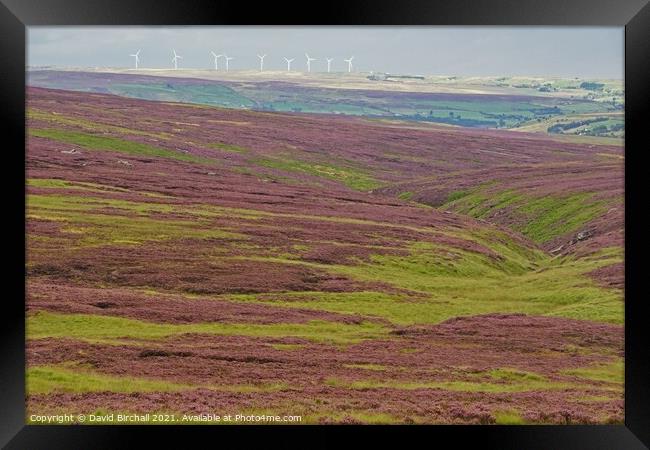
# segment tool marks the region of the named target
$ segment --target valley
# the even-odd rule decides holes
[[[349,98],[332,87],[305,85],[299,91],[271,80],[265,86],[236,86],[185,79],[151,83],[151,76],[93,73],[54,83],[57,75],[33,73],[38,85],[27,90],[27,414],[85,413],[254,414],[302,415],[304,423],[558,423],[623,423],[624,151],[620,134],[596,136],[567,135],[525,128],[525,124],[555,108],[571,114],[604,114],[622,120],[606,102],[546,95],[518,97],[491,95],[476,108],[478,93],[383,93],[375,90],[353,91]],[[449,107],[461,110],[462,118],[488,122],[487,114],[503,114],[495,124],[449,124]],[[287,89],[308,100],[299,104],[284,96]],[[520,118],[507,112],[526,104]]]

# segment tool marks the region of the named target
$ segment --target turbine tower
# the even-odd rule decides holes
[[[348,63],[348,72],[349,74],[352,70],[352,62],[354,58],[354,56],[352,56],[348,59],[344,59],[344,61]]]
[[[263,70],[264,59],[267,55],[266,54],[262,55],[258,55],[260,54],[257,55],[260,60],[260,72],[264,71]]]
[[[224,55],[225,60],[226,64],[226,72],[230,71],[229,70],[229,61],[233,59],[234,59],[234,57],[230,57],[226,55]]]
[[[182,59],[182,56],[178,55],[173,48],[173,52],[174,56],[172,59],[172,61],[174,65],[174,70],[177,70],[178,68],[178,59]]]
[[[138,69],[139,61],[139,57],[140,49],[134,54],[129,55],[135,58],[135,67],[136,71]]]
[[[310,72],[311,72],[311,62],[317,60],[314,58],[310,58],[308,54],[306,52],[305,55],[307,59],[307,71]]]
[[[291,68],[291,62],[293,62],[295,58],[289,59],[285,57],[284,58],[284,59],[287,63],[287,72],[289,72],[291,71],[290,66]]]
[[[225,56],[221,54],[218,55],[214,53],[216,52],[211,51],[212,56],[213,54],[214,59],[215,71],[219,70],[218,69],[218,60],[219,58]]]
[[[330,73],[331,65],[332,60],[333,62],[333,58],[326,58],[327,64],[327,72]]]

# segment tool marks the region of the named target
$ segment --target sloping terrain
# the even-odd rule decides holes
[[[623,206],[624,186],[623,157],[621,149],[611,148],[593,155],[593,161],[574,161],[542,163],[527,163],[461,171],[389,186],[380,190],[384,193],[390,193],[435,207],[441,210],[452,211],[504,226],[521,233],[554,255],[571,254],[581,256],[600,251],[605,248],[622,248],[624,243],[624,210]],[[609,269],[610,276],[604,282],[622,287],[624,282],[622,264]]]
[[[108,95],[30,88],[28,94],[27,203],[27,303],[28,413],[162,412],[181,416],[198,413],[303,415],[303,422],[422,423],[620,423],[623,418],[623,302],[621,284],[602,282],[616,275],[622,264],[621,232],[607,241],[605,228],[580,240],[590,251],[546,251],[553,242],[599,220],[607,223],[611,207],[622,209],[621,195],[606,180],[622,171],[621,147],[568,142],[526,134],[371,121],[359,118],[270,113],[138,100]],[[550,198],[572,211],[557,222],[549,219],[546,206],[533,208],[533,222],[551,223],[552,238],[475,211],[481,194],[490,197],[495,176],[505,192],[517,192],[517,207],[507,211],[513,218],[529,198]],[[559,189],[560,169],[575,166],[580,180]],[[528,184],[516,177],[524,169],[541,182]],[[580,197],[563,203],[561,192]],[[591,209],[589,201],[600,201],[607,207]]]
[[[279,73],[268,79],[213,79],[180,77],[174,72],[164,77],[131,73],[112,73],[45,70],[33,70],[28,73],[29,84],[38,87],[105,93],[150,100],[184,102],[231,108],[289,112],[321,113],[382,118],[394,118],[418,122],[442,123],[457,126],[484,128],[516,128],[520,126],[536,131],[562,133],[588,133],[595,136],[622,135],[622,107],[620,102],[599,100],[577,95],[577,91],[572,90],[557,96],[534,90],[522,94],[517,88],[488,93],[478,90],[466,92],[422,92],[420,88],[436,85],[434,81],[423,82],[424,86],[412,86],[413,91],[396,89],[400,83],[388,83],[384,89],[377,89],[371,81],[349,87],[347,78],[357,79],[347,73],[342,80],[340,75],[313,74],[314,80],[294,79],[293,74]],[[333,86],[315,86],[314,81],[324,76],[339,81]],[[578,123],[583,115],[589,115],[588,123],[583,126]],[[219,72],[203,72],[203,76],[220,76]]]

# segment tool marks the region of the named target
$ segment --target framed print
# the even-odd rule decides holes
[[[644,232],[641,157],[647,143],[642,118],[647,109],[650,8],[644,1],[505,2],[427,2],[324,5],[319,17],[226,3],[31,1],[2,0],[2,89],[9,188],[7,194],[10,252],[4,336],[2,444],[9,448],[109,448],[132,446],[135,438],[185,442],[192,437],[249,439],[251,429],[272,440],[333,443],[351,437],[447,439],[459,446],[498,448],[642,449],[648,446],[648,360],[642,280]]]

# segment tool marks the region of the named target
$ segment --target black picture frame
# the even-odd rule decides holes
[[[642,217],[644,210],[643,196],[644,166],[641,161],[648,142],[643,125],[650,103],[650,6],[647,0],[460,0],[453,1],[411,0],[407,2],[353,0],[281,6],[274,2],[260,3],[253,8],[246,2],[146,0],[0,0],[0,84],[5,176],[8,180],[4,193],[5,246],[10,248],[5,258],[5,281],[10,289],[4,289],[0,388],[0,444],[9,449],[104,448],[122,448],[134,446],[135,439],[157,440],[161,443],[184,442],[197,436],[219,445],[225,437],[241,439],[240,443],[260,434],[270,442],[278,439],[286,445],[333,444],[352,434],[379,441],[404,435],[433,445],[447,442],[455,447],[472,446],[505,449],[641,449],[650,446],[650,357],[647,345],[648,335],[646,299],[641,288],[647,239]],[[625,116],[626,121],[625,214],[625,424],[594,426],[429,426],[339,427],[329,426],[285,427],[233,426],[229,427],[73,426],[25,426],[25,310],[24,306],[25,260],[25,97],[26,27],[36,25],[242,25],[522,25],[625,26]]]

